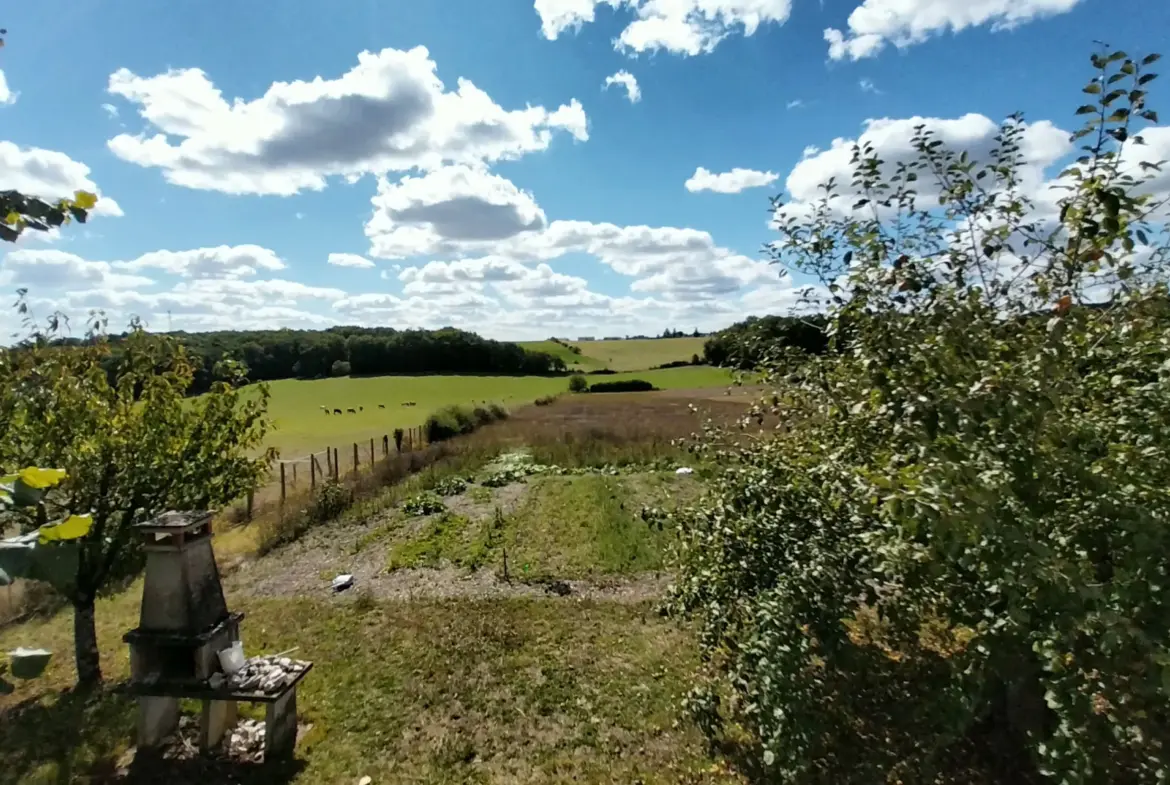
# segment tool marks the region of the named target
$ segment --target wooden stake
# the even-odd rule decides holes
[[[281,504],[285,503],[286,493],[286,471],[285,464],[281,461],[280,468],[281,500]]]

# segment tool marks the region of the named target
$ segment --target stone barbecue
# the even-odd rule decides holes
[[[241,613],[228,612],[211,541],[211,512],[168,512],[137,527],[147,556],[139,625],[123,637],[130,647],[131,675],[129,689],[139,700],[138,747],[147,748],[159,746],[178,727],[180,699],[201,699],[200,746],[207,751],[219,746],[226,732],[237,723],[237,701],[267,703],[264,739],[264,756],[291,755],[296,735],[296,687],[313,665],[280,656],[251,658],[231,675],[224,672],[219,653],[240,644]]]

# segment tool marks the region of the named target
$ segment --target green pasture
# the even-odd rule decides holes
[[[433,411],[449,405],[494,402],[510,408],[532,403],[536,398],[568,391],[568,377],[542,377],[435,375],[413,376],[346,377],[316,380],[282,380],[269,383],[271,395],[269,411],[276,427],[267,442],[280,450],[282,458],[290,460],[330,446],[343,447],[391,433],[394,428],[420,426]],[[663,389],[682,389],[716,387],[730,383],[730,374],[722,369],[698,366],[591,377],[594,381],[642,378]],[[330,410],[330,415],[321,411],[322,405]],[[402,404],[412,401],[417,405],[408,407]],[[353,415],[346,412],[351,408],[358,410]],[[331,412],[339,407],[340,415]]]
[[[553,341],[525,342],[520,344],[526,349],[548,353],[562,358],[571,370],[587,371],[606,368],[621,372],[647,369],[677,361],[690,361],[695,354],[702,357],[705,338],[684,337],[680,338],[569,342],[582,350],[578,355],[566,347]]]

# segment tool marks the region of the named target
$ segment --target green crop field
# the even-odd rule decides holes
[[[587,371],[605,368],[621,372],[642,370],[677,361],[690,361],[695,354],[702,358],[705,338],[682,337],[661,339],[637,339],[606,341],[567,342],[581,349],[581,354],[575,353],[565,346],[552,341],[524,342],[519,344],[528,350],[545,352],[562,358],[571,370]]]
[[[529,377],[436,375],[416,376],[350,377],[316,380],[280,380],[269,384],[271,395],[269,412],[276,426],[267,443],[280,449],[282,459],[291,460],[329,446],[342,447],[390,433],[394,428],[420,426],[431,412],[448,405],[496,402],[508,408],[529,404],[536,398],[567,391],[568,377]],[[727,384],[731,377],[724,369],[699,366],[592,377],[593,382],[637,378],[644,379],[663,389],[709,388]],[[342,409],[342,415],[322,413],[321,406]],[[417,404],[408,408],[402,404],[411,400]],[[354,414],[345,413],[350,408],[361,410]]]

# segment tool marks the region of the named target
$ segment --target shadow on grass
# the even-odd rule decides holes
[[[251,764],[200,756],[177,756],[142,752],[127,754],[133,744],[136,721],[135,699],[110,686],[91,691],[73,689],[29,699],[0,712],[0,749],[3,753],[0,783],[39,783],[58,785],[69,783],[165,783],[169,785],[193,785],[197,783],[285,783],[291,781],[305,765],[299,760],[269,764]]]

